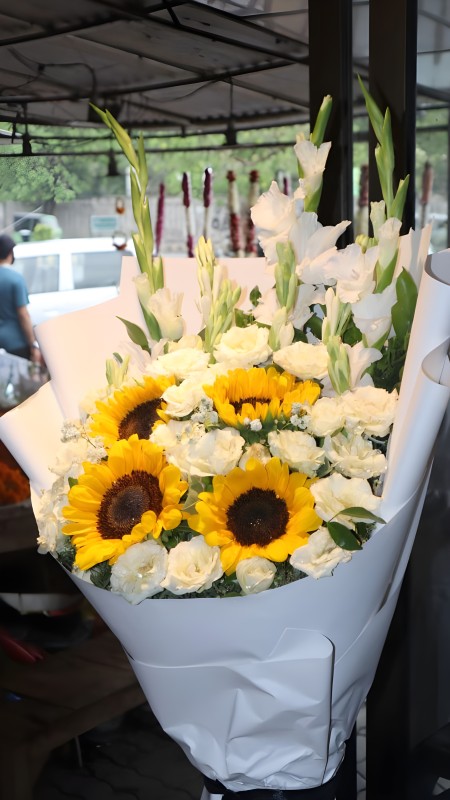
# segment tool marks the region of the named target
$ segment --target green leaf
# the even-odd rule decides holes
[[[72,571],[76,555],[76,549],[71,540],[70,537],[67,536],[62,546],[57,553],[57,559],[67,570]]]
[[[310,136],[310,140],[316,147],[320,147],[324,139],[326,127],[328,123],[332,108],[332,98],[330,95],[326,95],[323,99],[317,116],[313,131]]]
[[[260,298],[262,297],[262,294],[258,286],[255,286],[251,291],[249,295],[250,302],[251,302],[254,307],[256,307]]]
[[[113,133],[125,156],[133,168],[138,172],[139,166],[138,158],[134,149],[129,135],[108,110],[106,110],[107,123]]]
[[[414,315],[417,299],[417,288],[413,278],[407,270],[403,269],[397,279],[396,288],[397,301],[392,308],[392,322],[397,338],[404,343],[410,332]]]
[[[253,314],[244,312],[240,309],[235,309],[235,325],[240,328],[244,328],[253,323],[254,319]]]
[[[381,142],[383,134],[383,129],[384,119],[381,111],[365,87],[360,76],[358,75],[358,81],[365,100],[366,107],[373,130],[377,139]]]
[[[390,263],[382,271],[378,260],[375,267],[375,271],[377,282],[376,288],[374,293],[380,293],[390,285],[392,281],[397,260],[398,251],[396,251]]]
[[[317,339],[321,340],[322,336],[322,328],[323,320],[318,317],[317,315],[313,314],[307,322],[306,326]]]
[[[348,507],[339,512],[339,514],[344,514],[352,518],[365,520],[369,520],[374,522],[385,523],[385,520],[362,507]]]
[[[142,131],[139,136],[138,144],[139,171],[138,172],[140,185],[142,195],[145,194],[148,182],[148,169],[146,159],[144,141]]]
[[[150,350],[146,334],[138,325],[130,321],[128,321],[120,317],[118,317],[124,324],[126,326],[127,332],[132,342],[136,344],[141,347],[144,351],[150,352]]]
[[[73,488],[72,487],[77,485],[78,483],[78,479],[73,477],[70,477],[69,475],[68,480],[69,488]]]
[[[109,587],[111,574],[111,567],[106,560],[98,564],[91,568],[90,573],[90,577],[93,584],[99,588],[106,589]]]
[[[155,316],[149,311],[141,304],[141,307],[148,330],[151,338],[155,341],[159,341],[162,337],[161,330],[158,322]]]
[[[391,206],[391,216],[401,220],[403,217],[404,206],[406,199],[407,192],[409,184],[409,180],[410,176],[408,174],[405,178],[400,180],[398,185],[397,192]]]
[[[353,551],[362,549],[361,545],[352,531],[340,523],[334,522],[329,522],[327,525],[327,529],[335,544],[345,550]]]

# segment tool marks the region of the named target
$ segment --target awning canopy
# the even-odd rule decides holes
[[[309,87],[308,0],[204,0],[200,2],[141,0],[44,0],[38,4],[33,0],[0,0],[0,120],[59,126],[89,126],[101,124],[89,105],[90,101],[111,111],[126,128],[180,133],[223,132],[232,144],[237,130],[303,123],[309,119]],[[448,104],[450,97],[450,5],[437,0],[421,0],[419,11],[418,101],[433,98]],[[367,77],[369,0],[353,1],[354,70]],[[356,81],[354,91],[356,107],[362,102]]]

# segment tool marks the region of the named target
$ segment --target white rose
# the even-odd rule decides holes
[[[384,389],[371,386],[361,386],[350,392],[346,392],[341,396],[343,411],[346,418],[346,426],[356,433],[365,433],[383,437],[389,433],[394,420],[397,406],[398,394],[396,389],[389,393]]]
[[[190,420],[181,421],[173,420],[169,420],[168,424],[162,423],[157,425],[153,430],[149,438],[151,442],[168,451],[175,447],[181,442],[189,442],[193,434],[193,426]],[[204,432],[204,428],[201,428],[201,436]]]
[[[219,343],[214,349],[214,356],[217,362],[232,362],[234,368],[238,367],[245,368],[265,362],[273,352],[268,344],[269,330],[254,324],[244,328],[236,327],[230,328],[220,339]]]
[[[199,381],[197,377],[189,378],[183,381],[178,385],[171,385],[165,391],[162,396],[167,405],[165,411],[169,416],[176,417],[184,417],[191,413],[199,404],[202,399],[207,398],[203,389],[203,382]]]
[[[329,534],[326,528],[320,527],[309,536],[308,543],[294,551],[289,560],[292,566],[297,569],[316,579],[332,575],[334,569],[339,563],[348,562],[352,556],[351,552],[343,549],[337,546]]]
[[[154,377],[163,375],[168,376],[174,375],[179,381],[189,377],[194,373],[203,372],[207,367],[209,360],[209,354],[194,348],[181,348],[159,356],[151,362],[147,369],[147,373]]]
[[[332,434],[340,430],[344,426],[345,420],[345,415],[340,396],[334,397],[323,397],[318,399],[309,409],[305,419],[307,426],[307,430],[315,436],[321,437]]]
[[[216,546],[210,547],[200,534],[189,541],[181,542],[169,552],[167,575],[162,582],[162,587],[176,595],[181,595],[192,592],[200,592],[210,589],[213,583],[223,575],[223,571],[220,558],[220,548]]]
[[[146,598],[149,598],[162,591],[162,582],[167,572],[168,556],[165,547],[155,540],[148,540],[132,545],[120,556],[112,567],[111,574],[111,591],[120,594],[133,605],[139,603]]]
[[[142,274],[134,279],[139,299],[143,307],[155,317],[159,325],[162,338],[178,340],[182,336],[184,328],[184,323],[181,313],[181,309],[183,294],[172,294],[168,288],[162,288],[151,294],[148,277],[146,274]]]
[[[347,508],[360,507],[375,514],[382,499],[375,496],[367,480],[360,478],[346,478],[340,474],[336,473],[312,483],[310,488],[315,500],[315,511],[323,520],[339,522],[351,529],[355,529],[355,522],[347,516],[338,513]]]
[[[274,563],[262,557],[252,557],[252,558],[241,560],[236,567],[236,577],[244,595],[255,594],[263,591],[269,588],[273,582],[276,572],[276,567]]]
[[[310,344],[303,342],[296,342],[288,346],[280,349],[273,354],[273,361],[283,369],[303,380],[312,379],[321,380],[327,375],[328,355],[326,346],[322,343]]]
[[[238,463],[238,465],[241,469],[245,469],[245,466],[249,459],[255,458],[262,463],[265,464],[270,460],[271,454],[269,450],[263,444],[259,443],[254,443],[246,448],[241,458]]]
[[[271,431],[268,436],[268,442],[271,453],[285,462],[293,469],[303,473],[311,477],[315,476],[317,469],[323,464],[325,456],[324,450],[318,447],[314,438],[305,432],[285,430],[283,431]]]
[[[168,452],[168,460],[176,464],[184,475],[202,477],[216,475],[224,475],[237,465],[241,457],[245,442],[237,430],[230,428],[224,428],[207,432],[198,440],[189,442]]]
[[[324,443],[324,450],[328,459],[334,466],[337,471],[348,477],[370,478],[381,474],[386,471],[387,463],[385,456],[380,450],[374,449],[371,442],[358,434],[347,437],[343,434],[338,434],[334,437],[326,436]]]

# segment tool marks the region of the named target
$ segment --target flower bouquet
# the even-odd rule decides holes
[[[323,228],[317,214],[329,144],[323,141],[332,98],[325,98],[309,140],[299,136],[295,148],[300,178],[294,198],[288,198],[274,182],[251,210],[264,258],[217,261],[211,243],[200,238],[194,258],[171,263],[154,256],[146,189],[148,177],[141,137],[136,151],[126,133],[108,112],[98,111],[116,137],[130,163],[137,259],[124,258],[119,296],[105,304],[43,323],[36,331],[52,378],[38,393],[0,420],[0,434],[30,478],[41,549],[57,558],[122,643],[157,719],[206,778],[205,798],[264,789],[273,798],[283,791],[333,787],[356,717],[370,687],[395,606],[421,512],[437,434],[450,395],[448,358],[450,290],[445,252],[425,264],[431,228],[399,235],[407,179],[394,190],[389,111],[383,116],[366,91],[368,113],[378,139],[377,157],[384,200],[372,205],[373,238],[364,237],[342,250],[335,245],[349,222]]]

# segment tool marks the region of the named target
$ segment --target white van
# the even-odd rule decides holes
[[[29,311],[34,325],[61,314],[95,305],[103,302],[117,295],[120,278],[122,256],[133,254],[131,247],[119,251],[113,244],[111,238],[57,239],[17,244],[14,249],[15,262],[13,268],[22,274],[25,280],[30,298]]]

